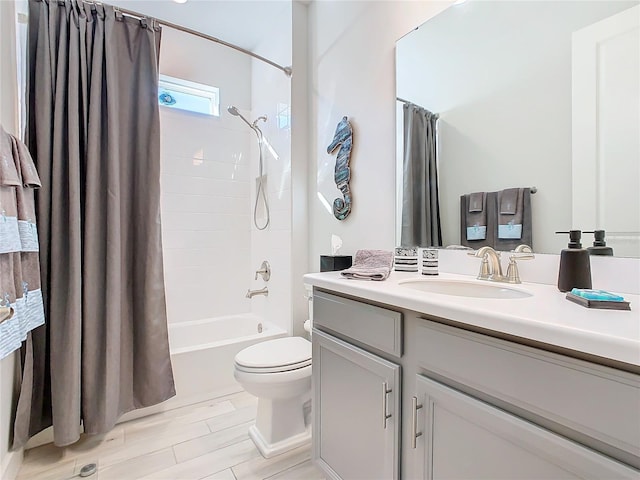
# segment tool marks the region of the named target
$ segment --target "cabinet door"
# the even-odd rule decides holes
[[[313,334],[313,459],[330,479],[399,479],[400,387],[400,366],[314,329]]]
[[[537,479],[599,479],[638,478],[638,471],[612,460],[567,439],[423,376],[418,375],[415,402],[417,409],[412,413],[412,433],[416,437],[415,447],[408,445],[418,464],[416,469],[420,478],[429,479]]]

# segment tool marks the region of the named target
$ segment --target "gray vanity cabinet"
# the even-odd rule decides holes
[[[385,305],[374,305],[315,289],[314,296],[313,365],[313,459],[329,478],[349,480],[426,479],[640,479],[640,377],[636,370],[617,368],[597,362],[595,357],[577,358],[568,351],[552,351],[544,345],[484,330],[406,310],[398,312]]]
[[[399,479],[400,391],[400,366],[336,338],[314,329],[313,338],[313,359],[314,459],[329,479]]]
[[[493,480],[532,479],[538,480],[577,479],[637,479],[637,472],[578,444],[495,407],[421,375],[417,375],[412,417],[412,433],[416,441],[410,446],[415,449],[416,478],[433,480],[446,479],[489,479]]]

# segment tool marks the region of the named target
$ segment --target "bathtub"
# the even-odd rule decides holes
[[[286,331],[267,321],[253,314],[242,314],[169,324],[169,338],[172,364],[177,394],[171,401],[173,407],[194,403],[241,390],[233,375],[233,364],[235,355],[244,348],[262,341],[286,336]]]

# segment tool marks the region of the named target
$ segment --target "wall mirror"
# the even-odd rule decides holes
[[[640,257],[640,36],[639,31],[640,1],[517,1],[472,0],[457,2],[399,40],[396,45],[397,125],[397,244],[401,242],[403,163],[403,101],[411,102],[437,115],[437,153],[442,240],[443,246],[460,244],[460,196],[468,193],[500,190],[513,187],[537,187],[537,193],[531,197],[533,247],[538,253],[558,253],[568,242],[554,231],[576,228],[583,230],[606,229],[608,245],[613,246],[615,255]],[[594,236],[584,234],[583,246],[590,246]]]

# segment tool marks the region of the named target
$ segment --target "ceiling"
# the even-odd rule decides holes
[[[257,53],[256,49],[260,43],[276,25],[282,24],[284,14],[290,17],[291,7],[291,1],[285,0],[189,0],[181,5],[171,0],[104,0],[109,4],[184,26],[207,34]]]

